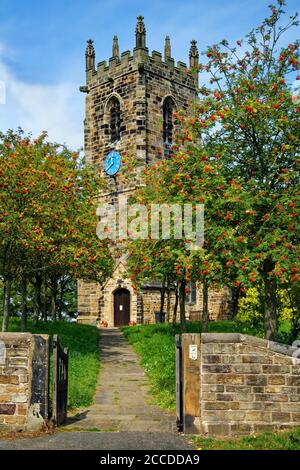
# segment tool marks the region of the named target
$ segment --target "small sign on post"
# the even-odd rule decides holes
[[[194,361],[197,360],[198,355],[197,352],[197,345],[192,344],[190,345],[189,346],[189,358]]]

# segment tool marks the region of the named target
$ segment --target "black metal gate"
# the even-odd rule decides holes
[[[68,348],[63,349],[59,342],[59,338],[58,335],[54,335],[53,340],[53,419],[56,426],[63,424],[66,420],[67,416],[68,382]]]
[[[183,431],[183,369],[182,352],[182,348],[181,339],[180,335],[176,335],[175,339],[176,343],[176,413],[177,417],[176,422],[178,431]]]

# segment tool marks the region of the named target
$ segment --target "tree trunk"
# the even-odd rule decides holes
[[[5,284],[3,281],[3,292],[2,307],[2,315],[4,311],[5,301]]]
[[[290,333],[290,343],[297,339],[300,333],[300,290],[292,287],[286,291],[290,301],[290,303],[292,310],[292,325]]]
[[[39,274],[35,277],[34,290],[34,314],[33,319],[34,325],[37,325],[38,321],[39,321],[42,310],[41,294],[42,282],[42,278]]]
[[[56,292],[55,292],[51,290],[51,316],[53,321],[56,321]]]
[[[5,291],[4,298],[3,321],[2,324],[2,332],[6,332],[8,331],[9,319],[10,311],[11,293],[11,289],[12,283],[11,279],[5,279],[4,282],[4,293]]]
[[[43,282],[42,291],[43,289],[43,321],[46,322],[47,320],[47,284],[46,277],[44,277]]]
[[[186,322],[185,311],[186,287],[186,281],[184,280],[180,282],[179,289],[179,301],[180,319],[181,329],[184,333],[186,330]]]
[[[175,300],[173,314],[173,325],[175,325],[177,320],[177,315],[179,299],[178,286],[177,284],[175,287]]]
[[[265,336],[266,339],[275,341],[277,337],[277,291],[276,280],[271,277],[268,273],[274,270],[275,263],[267,259],[264,263],[263,271],[264,279],[264,314]]]
[[[57,282],[56,278],[52,278],[51,281],[51,316],[53,321],[56,321],[57,319]]]
[[[65,282],[61,281],[59,291],[58,308],[58,320],[61,321],[62,317],[62,308],[64,293],[64,283]]]
[[[168,281],[167,286],[167,298],[166,315],[166,323],[169,323],[170,319],[171,303],[171,291],[170,284]]]
[[[27,304],[27,277],[25,273],[22,277],[21,284],[21,331],[26,333],[27,329],[27,315],[28,311]]]
[[[238,306],[240,295],[240,289],[235,287],[234,286],[231,290],[232,294],[232,314],[233,318],[235,318],[238,312]]]
[[[163,280],[162,283],[161,293],[160,304],[160,314],[162,315],[164,311],[165,292],[165,280]]]
[[[202,323],[202,332],[208,332],[209,315],[208,304],[208,284],[207,280],[204,280],[203,283],[203,304]]]

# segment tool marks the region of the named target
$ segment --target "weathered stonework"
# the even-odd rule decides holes
[[[209,291],[208,301],[209,319],[212,320],[216,320],[220,319],[225,320],[231,318],[232,303],[232,299],[231,290],[226,287],[222,288],[210,288]],[[203,290],[201,285],[198,285],[197,288],[196,299],[196,303],[193,305],[189,305],[187,309],[188,311],[188,316],[189,320],[193,321],[197,320],[201,320],[203,311]]]
[[[200,358],[200,374],[195,374],[196,387],[200,384],[200,390],[197,398],[200,404],[200,416],[194,416],[200,423],[200,433],[212,436],[220,435],[227,436],[245,435],[262,431],[270,431],[299,426],[300,422],[300,359],[293,356],[297,348],[262,339],[236,333],[213,334],[206,333],[201,335],[200,345],[198,350]],[[187,357],[185,367],[189,366]]]
[[[186,65],[180,62],[175,67],[174,60],[169,58],[167,62],[162,61],[161,54],[154,51],[151,57],[146,50],[135,49],[133,55],[128,51],[124,52],[120,58],[112,58],[107,66],[105,61],[99,63],[97,70],[88,70],[87,75],[87,83],[85,89],[87,93],[86,102],[85,133],[85,153],[87,162],[96,162],[101,164],[104,157],[110,149],[117,149],[123,154],[139,156],[144,163],[152,161],[163,156],[162,104],[167,95],[173,98],[177,108],[187,110],[197,99],[197,91],[194,75],[188,72]],[[117,144],[110,141],[109,128],[109,117],[107,113],[107,105],[112,97],[118,98],[121,105],[122,119],[120,140]]]
[[[182,62],[175,63],[171,55],[170,38],[166,38],[164,59],[159,52],[155,51],[150,55],[146,46],[146,35],[143,19],[139,16],[136,34],[136,46],[133,53],[125,50],[120,57],[117,36],[113,41],[113,53],[108,63],[101,61],[96,68],[93,42],[89,39],[86,54],[86,85],[80,89],[86,93],[85,136],[85,154],[87,163],[96,163],[101,169],[104,158],[110,150],[118,150],[122,156],[138,158],[142,166],[164,157],[163,120],[163,106],[166,99],[172,99],[175,109],[189,112],[193,104],[197,102],[198,73],[191,69],[198,65],[198,51],[194,40],[190,51],[190,69]],[[131,293],[130,321],[151,323],[155,321],[154,311],[159,310],[160,293],[158,289],[142,290],[138,301],[131,282],[126,275],[126,263],[123,258],[121,263],[116,259],[116,269],[113,277],[104,286],[78,281],[78,321],[91,323],[108,322],[108,326],[114,326],[114,307],[113,303],[114,293],[118,287],[126,288]],[[117,205],[120,197],[131,194],[139,183],[138,172],[125,187],[118,177],[109,179],[110,190],[99,197],[99,202]],[[228,317],[228,291],[213,291],[210,299],[210,311],[211,319]],[[110,124],[110,104],[113,100],[118,100],[120,107],[120,138],[112,143]],[[196,304],[187,306],[187,318],[200,320],[202,306],[200,289]]]
[[[49,412],[48,405],[49,396],[48,392],[49,384],[49,335],[34,335],[27,333],[0,333],[0,430],[13,431],[37,431],[42,429],[47,421]]]

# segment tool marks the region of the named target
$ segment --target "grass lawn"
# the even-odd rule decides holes
[[[29,320],[28,327],[28,331],[32,333],[48,334],[52,336],[58,334],[63,347],[69,347],[69,382],[68,405],[69,409],[89,406],[92,402],[96,387],[99,371],[100,364],[99,359],[99,348],[100,330],[94,326],[63,322],[49,322],[45,323],[41,322],[35,328]],[[20,323],[19,319],[11,318],[9,332],[20,332]]]
[[[192,437],[192,442],[196,447],[197,449],[208,450],[300,450],[300,427],[299,427],[289,431],[273,432],[274,433],[269,432],[251,436],[247,436],[239,439],[231,439],[221,440],[213,438],[204,438],[196,436]]]

